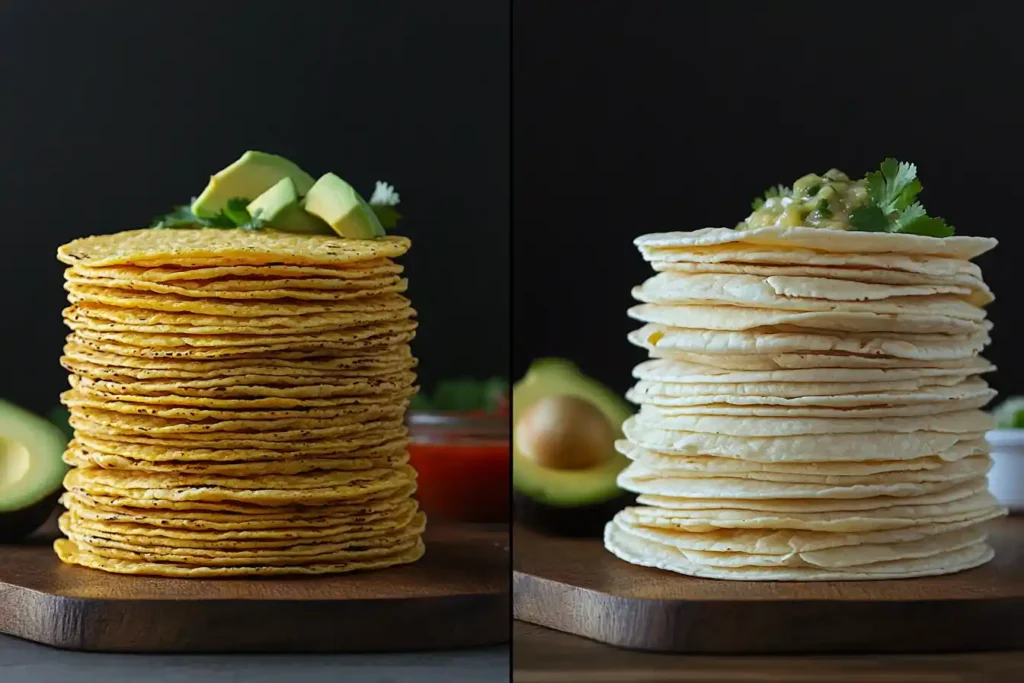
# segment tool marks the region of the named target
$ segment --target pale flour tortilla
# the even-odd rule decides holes
[[[943,315],[928,315],[907,305],[905,313],[880,313],[864,311],[849,312],[840,310],[813,312],[785,311],[728,305],[643,304],[632,307],[627,311],[628,316],[636,320],[683,328],[706,330],[739,331],[774,328],[784,331],[896,332],[906,334],[942,334],[957,335],[970,334],[990,330],[990,322],[947,315],[962,302],[954,302],[949,307],[939,304],[929,308],[943,309]],[[981,309],[973,309],[983,316]]]
[[[664,405],[646,401],[633,401],[642,404],[639,414],[643,419],[673,419],[684,416],[729,416],[784,419],[795,418],[810,418],[863,419],[877,417],[906,417],[936,415],[941,413],[960,412],[983,407],[996,395],[994,390],[986,389],[984,395],[961,399],[946,399],[940,402],[915,404],[880,404],[853,406],[819,406],[812,404],[787,404],[783,405],[753,402],[737,403],[729,402],[686,405]]]
[[[879,333],[843,334],[813,334],[794,332],[712,331],[681,328],[649,323],[627,335],[629,341],[635,345],[650,351],[730,356],[776,356],[786,354],[814,353],[823,354],[852,354],[860,356],[919,361],[937,361],[960,360],[976,356],[991,340],[986,332],[964,335],[900,335]]]
[[[849,370],[870,369],[886,371],[901,369],[916,370],[924,368],[960,368],[967,362],[977,358],[970,353],[962,357],[946,360],[929,359],[925,360],[873,355],[866,355],[844,352],[733,354],[727,353],[694,353],[669,349],[660,349],[645,345],[651,358],[686,362],[732,372],[771,372],[783,370]]]
[[[998,507],[998,503],[988,490],[986,480],[977,480],[954,485],[939,492],[910,497],[892,497],[886,496],[856,499],[760,499],[756,498],[736,499],[677,497],[654,494],[643,494],[638,497],[638,504],[650,507],[634,508],[636,513],[667,520],[698,520],[709,522],[718,519],[735,522],[732,526],[750,525],[757,527],[766,525],[744,519],[744,515],[754,518],[761,517],[804,515],[804,522],[824,521],[830,513],[835,513],[834,519],[843,520],[853,517],[879,517],[897,522],[894,526],[908,526],[931,517],[955,513],[973,516]]]
[[[878,383],[770,383],[754,384],[729,383],[715,384],[681,383],[641,380],[630,389],[631,394],[642,402],[664,405],[683,405],[724,402],[733,403],[763,403],[785,405],[793,402],[811,405],[837,405],[844,406],[869,405],[881,403],[898,404],[933,402],[950,398],[959,399],[984,395],[988,389],[987,383],[977,378],[965,379],[958,377],[938,377],[917,381]]]
[[[774,500],[781,499],[817,499],[838,498],[911,497],[940,492],[955,485],[968,483],[972,477],[953,481],[919,482],[911,481],[891,483],[839,484],[812,484],[764,481],[735,477],[700,478],[688,477],[671,478],[658,471],[653,477],[633,463],[618,474],[617,484],[625,490],[640,494],[653,494],[671,497],[721,498],[727,499],[761,498]],[[981,477],[974,476],[977,482]]]
[[[994,371],[996,367],[983,358],[973,357],[959,362],[947,363],[937,367],[914,367],[887,369],[875,368],[818,368],[759,371],[735,371],[673,359],[653,359],[641,363],[634,368],[633,375],[636,379],[677,383],[708,384],[712,383],[733,384],[790,383],[794,384],[813,383],[855,383],[922,382],[930,378],[947,377],[960,378]]]
[[[648,279],[640,286],[633,289],[633,298],[650,303],[719,303],[764,308],[779,308],[793,310],[865,310],[879,312],[887,312],[900,306],[909,308],[919,304],[923,312],[931,312],[927,307],[930,301],[949,302],[959,301],[969,308],[978,309],[965,301],[973,293],[969,288],[953,285],[899,286],[805,277],[771,276],[767,278],[749,275],[693,274],[662,272]]]
[[[708,578],[743,580],[869,580],[909,578],[953,573],[981,565],[992,559],[994,552],[983,541],[960,549],[924,557],[859,565],[849,565],[835,569],[816,567],[757,567],[751,566],[715,567],[693,563],[676,549],[641,538],[611,522],[606,526],[604,538],[606,548],[621,559],[638,565],[658,568],[686,575]]]
[[[846,270],[870,270],[901,274],[913,278],[938,278],[946,281],[960,277],[970,277],[981,280],[981,268],[968,260],[944,257],[902,253],[833,253],[794,246],[773,246],[735,243],[681,248],[640,246],[640,252],[656,271],[672,270],[675,265],[691,265],[708,268],[731,264],[769,268],[838,268]]]
[[[904,551],[913,551],[906,545],[928,540],[942,544],[957,545],[965,540],[974,543],[984,540],[986,533],[985,525],[972,519],[962,521],[869,531],[830,532],[824,531],[804,531],[797,529],[720,529],[702,532],[644,526],[642,521],[628,508],[615,514],[614,521],[642,538],[683,550],[711,553],[757,555],[767,558],[774,557],[776,562],[797,555],[832,550],[841,550],[854,555],[864,563],[903,558],[897,557],[878,557],[867,560],[871,546],[897,546]],[[825,564],[820,561],[812,561],[813,564]]]
[[[659,428],[638,422],[635,416],[623,422],[623,433],[633,444],[664,454],[721,456],[760,462],[797,462],[891,460],[906,460],[934,456],[949,461],[990,451],[984,435],[993,420],[982,412],[978,417],[972,410],[971,424],[951,424],[955,427],[976,427],[962,431],[946,431],[935,429],[910,430],[902,432],[878,432],[870,430],[853,433],[831,433],[778,435],[757,425],[760,436]],[[737,427],[735,418],[725,418],[733,431],[745,431]]]
[[[859,267],[843,265],[812,265],[743,263],[745,262],[657,261],[651,264],[657,272],[736,274],[762,277],[781,276],[810,277],[889,285],[941,285],[952,284],[970,289],[972,293],[967,299],[976,306],[994,300],[992,292],[982,279],[980,267],[968,261],[960,261],[964,268],[941,275],[936,275],[875,267]]]
[[[728,457],[703,455],[675,455],[662,453],[641,447],[625,439],[615,441],[616,450],[631,460],[649,469],[678,470],[730,476],[747,473],[772,473],[788,476],[797,475],[838,476],[853,475],[862,476],[893,472],[933,471],[964,459],[946,460],[936,456],[928,456],[904,460],[884,460],[838,461],[834,460],[765,462]],[[980,452],[965,456],[966,459],[984,458],[987,453]],[[986,450],[985,444],[977,444],[980,450]]]
[[[776,227],[772,226],[742,231],[725,228],[708,228],[687,232],[673,232],[650,234],[638,237],[634,242],[642,251],[664,249],[684,250],[688,248],[727,244],[761,245],[787,248],[805,248],[819,252],[853,254],[896,253],[910,255],[938,256],[949,258],[969,260],[995,247],[998,243],[995,239],[970,236],[958,236],[939,238],[893,233],[826,230],[804,227]]]
[[[722,530],[793,530],[826,533],[862,533],[960,523],[982,523],[1005,515],[1008,511],[982,490],[974,494],[943,503],[918,503],[926,498],[882,498],[845,501],[788,501],[793,509],[782,509],[779,501],[763,501],[764,505],[773,509],[750,510],[747,501],[727,507],[695,509],[656,507],[629,508],[637,523],[647,527],[698,533],[707,533]],[[822,502],[862,503],[861,509],[844,510],[823,508]],[[642,496],[641,503],[646,505],[653,496]]]
[[[875,484],[920,483],[961,483],[979,478],[987,474],[993,462],[988,455],[976,455],[951,462],[943,462],[939,467],[904,470],[892,470],[862,473],[850,472],[840,473],[828,468],[832,463],[815,463],[804,468],[809,471],[765,469],[725,469],[716,462],[705,468],[696,467],[693,461],[682,464],[662,460],[636,459],[630,467],[630,479],[635,482],[654,481],[669,479],[684,481],[691,479],[741,479],[766,482],[811,484],[842,487]]]
[[[861,433],[888,434],[901,434],[925,431],[955,434],[985,432],[996,427],[992,416],[979,410],[970,410],[931,416],[897,417],[862,419],[834,418],[747,418],[731,416],[695,416],[657,417],[644,413],[645,406],[636,417],[638,423],[652,428],[749,437],[769,437],[806,435],[831,435]],[[887,441],[886,437],[881,437],[883,445]]]

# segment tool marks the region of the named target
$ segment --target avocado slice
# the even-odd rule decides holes
[[[534,403],[550,397],[561,396],[576,397],[592,404],[607,420],[615,438],[622,438],[621,425],[633,412],[628,403],[598,381],[583,374],[575,364],[564,359],[548,358],[535,361],[521,380],[514,385],[512,392],[513,456],[513,507],[517,521],[547,532],[571,536],[591,536],[600,534],[607,521],[620,509],[636,498],[619,488],[616,482],[617,475],[629,462],[626,457],[614,451],[612,442],[608,444],[610,455],[604,462],[582,469],[554,469],[540,465],[532,458],[526,456],[516,442],[515,427]]]
[[[281,231],[306,234],[334,234],[331,228],[321,219],[304,211],[299,204],[300,198],[293,180],[289,177],[285,177],[248,204],[247,210],[251,216],[257,217],[270,227]]]
[[[61,459],[68,440],[60,429],[48,421],[8,402],[0,400],[0,543],[16,541],[32,533],[47,519],[55,508],[62,489],[63,479],[68,469]]]
[[[285,177],[292,180],[299,196],[305,194],[314,184],[314,178],[289,160],[279,156],[256,151],[247,151],[237,160],[211,177],[207,187],[192,203],[191,209],[194,214],[201,217],[212,217],[217,215],[227,204],[230,199],[241,197],[247,199],[256,198]]]
[[[301,202],[305,211],[321,218],[341,237],[357,239],[369,239],[385,236],[385,231],[372,207],[346,182],[332,172],[319,177]]]

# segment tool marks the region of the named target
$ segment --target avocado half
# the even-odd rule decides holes
[[[543,467],[521,454],[515,444],[514,428],[519,418],[538,400],[551,396],[566,395],[578,397],[591,403],[603,413],[611,425],[617,438],[621,438],[621,425],[632,413],[631,407],[619,396],[596,380],[583,374],[576,365],[567,360],[550,358],[535,361],[522,379],[513,386],[512,396],[513,452],[513,510],[516,521],[545,532],[567,536],[598,536],[615,513],[635,500],[634,496],[619,488],[616,481],[617,475],[630,462],[626,457],[616,452],[610,459],[589,469],[557,470]]]
[[[0,543],[19,541],[33,532],[46,521],[55,508],[62,490],[63,479],[68,468],[61,459],[68,440],[61,430],[50,422],[8,402],[0,401]]]

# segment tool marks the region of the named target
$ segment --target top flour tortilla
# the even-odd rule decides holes
[[[655,270],[673,270],[673,264],[736,264],[749,265],[754,264],[771,267],[790,266],[823,268],[836,267],[847,269],[869,269],[946,279],[962,275],[980,278],[982,273],[977,265],[967,260],[914,254],[880,253],[830,253],[797,247],[793,245],[773,246],[737,243],[681,248],[640,247],[640,252]]]
[[[802,247],[823,252],[860,253],[890,253],[915,254],[962,259],[971,259],[994,248],[997,243],[996,239],[970,236],[958,236],[939,238],[905,234],[831,230],[802,227],[777,227],[771,226],[742,231],[725,228],[707,228],[689,232],[673,232],[650,234],[639,237],[633,242],[642,249],[659,248],[684,249],[688,247],[735,243]]]

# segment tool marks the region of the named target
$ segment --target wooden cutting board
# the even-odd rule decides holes
[[[434,523],[428,525],[426,556],[416,564],[378,571],[316,578],[192,580],[118,575],[61,564],[51,549],[52,531],[17,546],[0,545],[0,632],[66,649],[118,652],[342,652],[452,649],[506,643],[510,634],[509,536],[507,528],[485,529]]]
[[[514,528],[514,618],[626,648],[677,653],[773,653],[936,652],[1024,649],[1024,518],[1003,519],[992,528],[996,559],[983,567],[948,576],[892,581],[846,582],[740,582],[693,578],[625,563],[604,549],[600,540],[551,538],[525,529]]]

